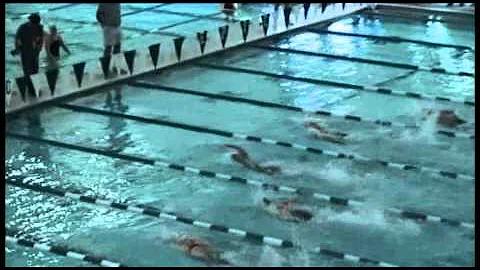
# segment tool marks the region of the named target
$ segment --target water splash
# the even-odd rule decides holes
[[[260,258],[258,265],[261,266],[282,266],[283,263],[285,263],[286,259],[279,254],[273,247],[266,245],[262,248]]]
[[[363,180],[347,171],[347,167],[348,165],[338,161],[329,161],[322,169],[316,172],[320,174],[320,176],[329,182],[339,185],[343,186],[347,185],[356,184]]]
[[[364,208],[345,211],[337,212],[329,208],[323,208],[318,210],[314,220],[315,223],[334,222],[338,222],[355,226],[356,228],[361,227],[366,227],[393,233],[400,238],[406,235],[419,235],[421,231],[421,225],[410,220],[395,218],[393,221],[387,220],[384,210]]]

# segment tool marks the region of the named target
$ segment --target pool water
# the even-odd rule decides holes
[[[316,192],[365,202],[367,207],[357,208],[333,206],[311,198],[299,198],[300,202],[311,208],[315,217],[307,223],[289,223],[268,215],[259,206],[262,197],[281,198],[289,195],[178,171],[8,137],[6,143],[6,174],[28,176],[32,182],[79,190],[88,194],[135,204],[141,203],[203,221],[293,241],[306,249],[288,249],[255,244],[233,236],[183,224],[85,204],[6,185],[6,225],[15,227],[37,237],[52,239],[131,266],[207,266],[203,262],[192,259],[173,246],[171,239],[181,234],[191,234],[207,240],[223,253],[226,259],[239,266],[360,266],[365,264],[348,262],[305,251],[319,246],[403,266],[474,266],[474,230],[437,223],[422,223],[386,214],[380,209],[394,207],[474,223],[474,183],[459,179],[452,179],[414,171],[403,171],[345,159],[335,159],[290,148],[247,141],[90,113],[78,112],[52,106],[25,113],[8,121],[7,130],[37,137],[149,158],[280,185],[309,188]],[[99,93],[72,101],[75,105],[212,128],[345,153],[355,153],[368,157],[474,175],[474,140],[435,135],[434,119],[421,120],[423,108],[452,109],[469,123],[459,131],[474,134],[474,108],[459,103],[419,100],[225,70],[206,68],[197,64],[206,63],[363,85],[377,85],[405,91],[474,100],[474,78],[430,73],[319,57],[265,50],[245,46],[240,48],[142,78],[143,82],[290,105],[310,110],[323,110],[401,123],[416,123],[422,125],[421,131],[380,127],[370,123],[346,121],[337,117],[323,118],[329,127],[349,134],[347,144],[337,145],[316,139],[302,127],[305,120],[318,117],[290,111],[241,103],[143,88],[132,85],[110,87]],[[473,72],[475,52],[464,52],[460,57],[455,49],[431,47],[406,43],[377,43],[370,39],[320,34],[304,31],[272,40],[260,41],[264,45],[442,68],[455,71]],[[434,42],[474,46],[474,32],[457,28],[436,30],[429,25],[386,17],[372,21],[363,18],[358,25],[352,25],[352,18],[343,19],[329,26],[327,30],[431,40],[430,35],[435,35]],[[12,245],[6,245],[6,266],[86,266],[86,263]],[[258,162],[281,166],[282,174],[270,176],[245,169],[230,159],[225,143],[241,146]]]

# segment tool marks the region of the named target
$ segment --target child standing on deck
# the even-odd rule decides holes
[[[49,29],[50,33],[46,33],[44,34],[45,38],[44,39],[49,69],[58,67],[57,61],[60,59],[60,46],[68,55],[72,54],[65,44],[63,38],[58,34],[57,29],[55,25],[51,25]]]

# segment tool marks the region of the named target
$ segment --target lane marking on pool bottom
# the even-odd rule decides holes
[[[129,83],[130,86],[135,87],[147,88],[157,90],[162,90],[168,92],[180,93],[198,96],[204,96],[210,98],[225,100],[233,102],[240,102],[265,107],[284,109],[297,112],[310,113],[316,114],[327,117],[338,117],[348,121],[373,123],[374,124],[385,127],[395,127],[411,129],[421,129],[420,126],[413,124],[407,124],[395,123],[388,121],[376,119],[369,119],[361,116],[348,114],[342,114],[324,110],[309,110],[298,107],[271,102],[225,95],[219,94],[215,94],[187,89],[160,85],[146,82],[135,81]],[[462,133],[439,129],[436,130],[436,134],[442,135],[453,138],[463,138],[474,139],[476,135],[471,135],[466,133]]]
[[[284,74],[251,69],[241,68],[232,66],[220,65],[202,62],[196,62],[191,65],[220,70],[225,70],[235,72],[258,75],[282,79],[309,83],[313,84],[326,85],[343,88],[376,93],[386,95],[397,96],[419,100],[431,100],[438,101],[436,100],[460,103],[470,106],[475,106],[475,102],[465,99],[444,97],[405,91],[379,87],[375,87],[368,85],[358,85],[349,83],[302,77]]]
[[[398,43],[399,42],[403,42],[414,43],[428,46],[441,47],[446,47],[458,49],[463,50],[469,50],[473,52],[476,50],[473,47],[453,44],[437,43],[419,40],[409,39],[397,36],[387,36],[375,35],[344,32],[335,31],[320,29],[309,27],[305,31],[321,34],[339,35],[344,36],[358,37],[370,39],[375,39]]]
[[[314,199],[322,200],[334,205],[357,207],[368,207],[364,202],[343,198],[328,195],[319,193],[311,192],[307,188],[278,185],[241,177],[234,176],[196,168],[178,164],[165,162],[141,157],[137,157],[129,155],[114,153],[114,152],[76,145],[55,141],[16,134],[7,133],[7,136],[12,136],[19,139],[28,140],[51,145],[58,147],[112,157],[150,165],[156,165],[175,170],[194,173],[200,176],[205,177],[221,179],[245,185],[249,185],[266,190],[272,190],[278,192],[286,192],[306,196],[312,195]],[[423,222],[436,222],[453,226],[459,226],[474,229],[474,224],[437,216],[420,213],[407,210],[403,210],[396,208],[388,208],[381,210],[389,213],[394,214],[402,218],[410,219]]]
[[[434,68],[403,63],[398,63],[386,61],[354,57],[342,55],[328,54],[324,53],[301,50],[294,49],[290,48],[284,48],[272,46],[258,45],[247,45],[253,48],[274,51],[284,52],[312,56],[329,58],[355,62],[386,66],[398,68],[408,69],[416,71],[418,70],[423,71],[450,75],[465,76],[474,77],[474,74],[470,72],[463,72],[448,71],[443,68]]]
[[[6,182],[11,185],[32,190],[38,192],[68,198],[76,201],[113,208],[117,210],[127,211],[156,218],[171,220],[190,225],[218,232],[226,233],[235,236],[254,242],[278,247],[289,248],[297,248],[302,249],[302,247],[290,241],[232,228],[221,225],[217,225],[202,221],[198,221],[187,217],[180,216],[174,213],[168,212],[164,212],[154,207],[136,206],[123,203],[119,203],[112,200],[102,200],[102,203],[98,203],[95,197],[80,193],[63,190],[59,188],[46,187],[39,184],[27,184],[7,177]],[[368,263],[380,266],[396,266],[396,265],[367,258],[360,257],[342,252],[317,247],[313,252],[344,260],[348,260],[353,257],[358,258],[358,262]]]
[[[12,231],[12,229],[7,227],[5,231],[6,235],[6,242],[16,244],[22,246],[31,248],[46,252],[49,252],[58,255],[87,262],[97,265],[105,267],[127,267],[127,266],[116,262],[99,257],[78,252],[74,250],[74,249],[64,245],[46,244],[40,243],[34,240],[33,241],[33,237],[27,235],[23,235],[19,238],[15,236],[15,232]]]
[[[202,133],[212,134],[225,137],[234,138],[250,141],[298,149],[301,150],[319,155],[324,155],[342,159],[348,159],[358,161],[370,162],[388,167],[406,171],[412,171],[419,172],[423,171],[433,173],[443,177],[454,179],[461,179],[474,182],[474,178],[473,176],[421,166],[384,161],[361,156],[354,153],[350,153],[348,154],[321,149],[288,142],[284,142],[271,139],[230,132],[211,128],[164,120],[148,118],[139,116],[102,110],[81,106],[69,104],[56,105],[61,108],[68,109],[74,111],[117,117],[150,124],[165,126]]]

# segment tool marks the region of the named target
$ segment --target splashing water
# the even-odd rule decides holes
[[[258,265],[263,266],[282,266],[282,264],[287,260],[284,258],[278,253],[276,251],[273,247],[266,245],[262,248],[262,249],[259,262]]]
[[[347,185],[356,184],[363,179],[360,179],[347,171],[346,164],[339,163],[338,161],[329,161],[320,172],[321,177],[332,183],[344,186]]]

